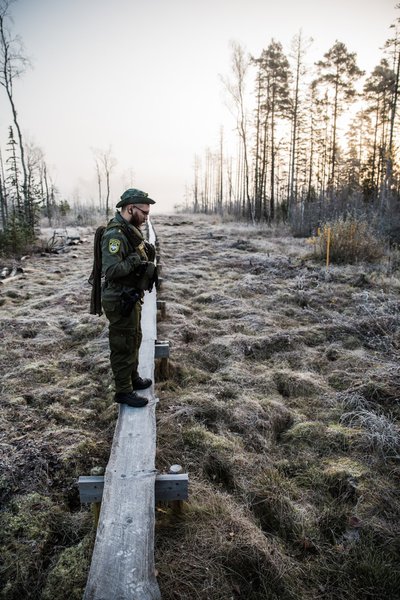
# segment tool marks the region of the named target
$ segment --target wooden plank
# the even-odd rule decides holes
[[[104,490],[98,528],[84,600],[160,600],[160,591],[155,577],[154,556],[155,490],[155,465],[156,431],[154,386],[140,393],[147,397],[149,402],[145,408],[136,408],[120,405],[109,462],[105,471]],[[156,337],[156,292],[154,288],[151,294],[146,293],[142,314],[142,326],[143,338],[139,355],[139,375],[154,379],[154,349]],[[151,225],[149,239],[153,236]]]
[[[184,500],[188,500],[188,474],[160,474],[156,475],[155,484],[155,502]],[[78,481],[81,504],[102,502],[104,483],[104,476],[81,476]]]

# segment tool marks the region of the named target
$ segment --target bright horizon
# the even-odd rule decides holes
[[[193,0],[116,0],[112,3],[101,0],[20,0],[10,7],[14,20],[13,33],[20,35],[33,65],[14,85],[15,99],[19,118],[26,141],[31,140],[43,150],[61,199],[98,202],[93,148],[111,148],[118,163],[112,175],[111,208],[115,204],[124,189],[133,185],[144,190],[157,201],[154,212],[170,212],[175,204],[184,204],[185,187],[192,185],[194,154],[202,155],[206,147],[217,149],[220,128],[223,124],[228,141],[236,124],[225,104],[225,96],[219,75],[230,75],[230,40],[237,40],[251,55],[258,56],[273,38],[282,43],[285,53],[289,54],[291,39],[302,29],[303,37],[312,37],[314,41],[306,57],[308,64],[321,59],[337,39],[345,44],[350,52],[356,52],[359,66],[369,74],[383,57],[382,46],[391,35],[390,26],[400,15],[392,0],[309,0],[302,3],[290,0],[283,4],[259,0],[204,0],[200,3]],[[0,97],[0,145],[4,151],[8,127],[13,120],[3,92]],[[234,154],[234,147],[224,152]]]

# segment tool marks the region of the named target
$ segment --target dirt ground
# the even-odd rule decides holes
[[[158,434],[157,467],[162,471],[179,462],[190,476],[190,500],[179,514],[169,507],[157,507],[156,563],[163,599],[303,599],[397,598],[399,586],[399,391],[399,273],[394,262],[384,259],[377,264],[332,265],[328,271],[314,259],[307,241],[267,228],[225,222],[209,215],[154,216],[153,222],[160,244],[163,282],[158,295],[167,302],[166,317],[159,321],[158,337],[171,343],[170,374],[158,372]],[[64,254],[33,255],[21,263],[25,272],[18,278],[0,283],[1,389],[0,439],[1,445],[0,598],[76,599],[82,596],[93,540],[93,520],[89,509],[80,507],[76,478],[106,464],[117,413],[108,359],[106,319],[88,314],[92,252],[91,234],[81,230],[88,240]]]

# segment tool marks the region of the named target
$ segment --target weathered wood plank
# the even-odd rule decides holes
[[[140,393],[149,399],[149,404],[143,408],[136,408],[120,405],[118,419],[114,435],[109,462],[106,469],[102,504],[90,571],[84,596],[84,600],[160,600],[160,594],[155,575],[154,558],[155,455],[156,441],[155,409],[156,401],[153,385],[147,390]],[[146,293],[142,314],[142,324],[143,338],[139,355],[139,372],[142,377],[154,378],[154,348],[156,336],[156,290],[151,293]],[[150,232],[149,236],[150,242],[154,233]]]

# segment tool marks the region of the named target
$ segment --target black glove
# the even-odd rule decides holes
[[[145,240],[144,242],[145,246],[145,251],[149,261],[154,262],[156,254],[155,248],[152,244]]]
[[[151,279],[154,273],[155,267],[155,266],[154,262],[150,261],[142,261],[135,271],[135,275],[140,278],[147,276]]]

